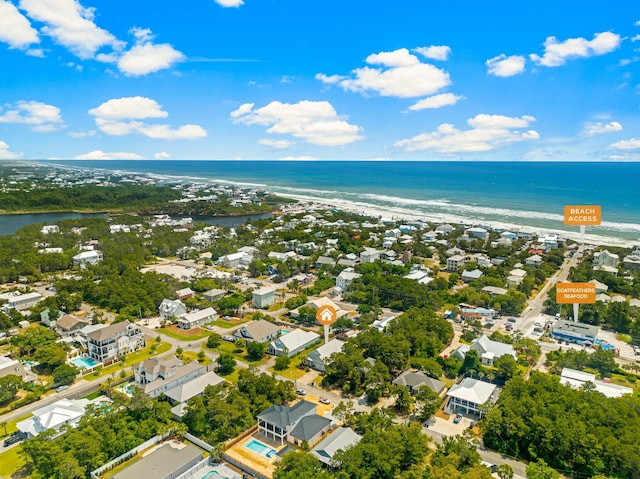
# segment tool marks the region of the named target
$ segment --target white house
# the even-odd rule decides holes
[[[0,299],[7,301],[2,307],[3,311],[7,312],[12,309],[19,310],[17,311],[28,309],[37,304],[42,299],[42,295],[36,292],[24,293],[25,294],[15,291],[0,294]]]
[[[343,341],[336,339],[332,339],[332,340],[308,354],[305,363],[312,368],[321,372],[325,372],[326,366],[329,362],[332,355],[341,352],[344,345]]]
[[[265,308],[269,306],[275,302],[275,297],[276,289],[269,287],[265,287],[252,291],[252,301],[256,308]]]
[[[428,271],[423,270],[419,269],[415,269],[410,271],[411,272],[403,277],[407,279],[413,280],[421,284],[427,284],[433,280],[429,275]]]
[[[103,260],[103,255],[101,251],[95,250],[91,250],[89,251],[84,251],[72,257],[73,264],[80,267],[85,267],[89,265],[93,265],[98,263]]]
[[[346,291],[348,287],[354,279],[361,277],[362,275],[354,272],[353,268],[346,268],[340,272],[340,273],[336,278],[336,286],[339,287],[342,291]]]
[[[619,255],[608,252],[608,250],[604,250],[599,252],[595,252],[594,255],[593,265],[594,269],[605,266],[607,267],[616,268],[619,260]]]
[[[539,231],[534,228],[525,226],[518,230],[517,235],[518,238],[523,240],[528,241],[536,239],[539,235]]]
[[[483,274],[483,273],[480,269],[476,269],[471,271],[465,270],[464,270],[461,276],[462,281],[465,282],[470,282],[478,280]]]
[[[88,342],[87,344],[88,354],[98,361],[103,362],[116,359],[122,355],[132,352],[144,347],[144,337],[139,326],[128,321],[124,321],[93,331],[87,335]]]
[[[171,320],[178,317],[183,315],[187,313],[186,306],[179,300],[162,299],[163,300],[159,307],[159,315],[161,319],[167,320]]]
[[[610,382],[597,380],[595,375],[593,374],[568,368],[563,368],[561,375],[560,382],[575,389],[581,389],[588,383],[592,383],[596,391],[600,392],[609,398],[613,398],[620,397],[626,394],[633,394],[633,389],[623,386],[612,384]]]
[[[444,411],[455,413],[474,414],[478,416],[482,416],[481,409],[482,405],[490,401],[494,403],[497,402],[496,385],[466,377],[461,382],[451,387],[447,394],[448,401]]]
[[[15,375],[20,377],[24,379],[27,374],[23,364],[19,361],[5,356],[0,356],[0,378],[9,375]]]
[[[454,255],[452,256],[447,258],[446,263],[446,269],[449,271],[457,271],[459,267],[463,266],[467,259],[467,257],[466,256],[458,255]]]
[[[486,366],[492,366],[495,359],[497,359],[505,355],[509,355],[516,359],[517,357],[516,352],[512,345],[491,340],[485,335],[483,335],[474,341],[469,349],[476,351],[481,360],[482,364]]]
[[[57,233],[61,232],[58,225],[44,225],[41,230],[41,233],[45,235],[50,234]]]
[[[178,327],[186,330],[199,327],[215,320],[217,316],[216,310],[210,307],[201,310],[193,311],[182,315],[177,319]]]
[[[374,262],[380,258],[380,256],[381,252],[375,249],[371,248],[365,248],[360,254],[360,259],[361,263],[367,263]]]
[[[253,341],[262,343],[276,339],[280,331],[280,327],[275,324],[262,319],[255,321],[255,320],[245,324],[234,333],[234,337],[248,341]]]
[[[334,465],[333,460],[334,456],[338,451],[346,449],[355,445],[361,440],[361,436],[348,427],[338,427],[325,438],[316,445],[310,452],[314,456],[323,464],[330,467]]]
[[[320,336],[316,333],[300,329],[296,329],[280,337],[271,342],[269,346],[269,353],[273,355],[285,355],[291,357],[307,348],[319,340]]]
[[[470,237],[474,237],[482,240],[486,240],[488,238],[489,234],[489,233],[486,229],[478,227],[473,227],[466,230],[466,234]]]
[[[525,264],[529,266],[539,267],[542,263],[543,261],[542,257],[537,254],[533,254],[535,255],[530,256],[525,260]]]
[[[29,438],[36,436],[40,433],[47,430],[52,429],[58,432],[64,424],[68,424],[73,427],[77,426],[80,419],[85,414],[85,409],[90,401],[86,399],[61,399],[53,403],[37,409],[33,411],[33,416],[17,423],[16,426],[19,431],[25,434]]]

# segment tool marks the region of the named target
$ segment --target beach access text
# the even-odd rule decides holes
[[[600,225],[602,216],[601,211],[601,206],[587,205],[583,206],[577,205],[568,205],[564,207],[564,225]]]

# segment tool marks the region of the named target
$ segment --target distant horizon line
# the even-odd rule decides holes
[[[0,161],[26,162],[30,161],[34,162],[43,161],[49,162],[60,161],[67,161],[71,162],[75,161],[110,162],[115,161],[138,162],[165,162],[200,161],[205,162],[209,161],[240,162],[306,162],[310,163],[317,162],[403,162],[430,163],[541,163],[605,163],[609,164],[616,163],[640,163],[640,159],[620,160],[596,160],[592,159],[580,160],[522,160],[476,159],[472,160],[458,159],[302,159],[294,158],[272,159],[223,159],[219,158],[203,159],[154,159],[147,158],[133,159],[122,158],[104,159],[51,158],[32,158],[28,159],[24,158],[17,159],[5,158],[0,158]]]

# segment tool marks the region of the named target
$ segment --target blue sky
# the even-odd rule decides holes
[[[347,159],[581,161],[640,161],[640,2],[629,0],[614,2],[562,0],[530,2],[397,0],[393,2],[274,0],[192,0],[183,4],[141,0],[0,0],[0,158],[44,159]]]

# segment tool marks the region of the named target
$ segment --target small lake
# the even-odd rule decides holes
[[[59,221],[70,219],[92,218],[99,217],[106,217],[107,215],[103,213],[69,213],[44,213],[14,214],[0,215],[0,235],[9,235],[14,233],[19,229],[25,226],[36,223],[54,224]],[[253,221],[272,217],[271,213],[258,214],[226,217],[214,217],[194,218],[194,221],[204,223],[229,227],[234,227],[245,224],[249,220]]]

